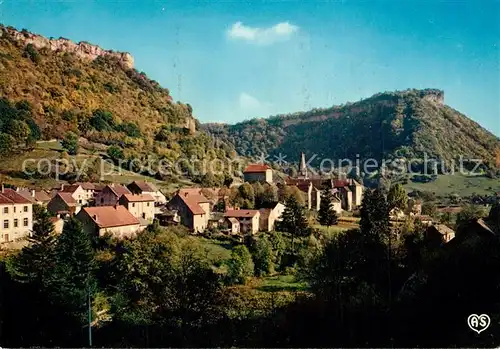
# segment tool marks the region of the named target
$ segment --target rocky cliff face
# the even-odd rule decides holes
[[[444,91],[436,89],[426,89],[424,90],[419,90],[420,97],[425,100],[426,100],[442,105],[444,105]]]
[[[38,49],[47,48],[56,52],[67,52],[72,53],[81,58],[93,60],[100,56],[110,56],[115,58],[126,68],[131,70],[134,66],[134,59],[131,54],[124,52],[116,52],[109,50],[105,50],[98,46],[85,42],[75,43],[68,39],[63,38],[55,39],[49,39],[42,36],[25,31],[17,31],[16,29],[9,27],[2,27],[0,33],[3,35],[7,34],[17,41],[22,43],[25,45],[31,44]]]

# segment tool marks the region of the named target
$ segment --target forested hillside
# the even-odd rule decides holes
[[[84,137],[89,143],[113,147],[115,160],[142,159],[147,155],[176,162],[180,157],[189,159],[193,156],[199,159],[208,158],[225,159],[236,154],[232,147],[215,141],[204,132],[197,129],[198,121],[194,118],[191,106],[180,102],[174,102],[168,90],[149,78],[145,74],[125,65],[114,55],[98,56],[94,59],[85,59],[68,50],[44,47],[40,48],[26,40],[44,40],[50,43],[62,41],[71,42],[66,39],[50,40],[30,33],[25,30],[21,32],[1,26],[0,31],[0,150],[4,157],[13,156],[14,152],[27,151],[37,140]],[[101,49],[84,42],[92,50]]]
[[[282,153],[297,160],[300,151],[304,151],[307,156],[318,155],[318,161],[324,158],[337,159],[355,159],[358,154],[361,159],[373,158],[379,159],[398,155],[406,159],[417,158],[422,159],[425,153],[430,158],[444,159],[448,164],[462,156],[466,158],[483,159],[488,167],[494,167],[496,151],[500,150],[500,139],[464,115],[444,104],[444,91],[429,89],[381,93],[355,103],[350,103],[325,109],[315,109],[290,115],[280,115],[264,119],[255,119],[233,125],[215,124],[207,124],[202,127],[213,135],[226,142],[232,143],[240,154],[248,155],[273,154]]]

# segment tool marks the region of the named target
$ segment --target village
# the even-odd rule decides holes
[[[71,184],[62,184],[58,187],[49,190],[21,188],[2,188],[0,195],[1,231],[1,243],[21,241],[31,234],[33,223],[33,205],[43,205],[53,215],[52,220],[56,233],[61,233],[65,222],[72,215],[81,222],[84,231],[95,236],[109,234],[118,239],[134,236],[156,220],[161,226],[182,225],[195,235],[214,229],[223,234],[238,236],[274,231],[285,209],[285,196],[291,192],[298,193],[304,200],[303,205],[308,212],[315,214],[320,210],[322,191],[331,190],[331,206],[338,216],[355,225],[358,219],[353,218],[353,212],[359,211],[362,201],[365,187],[352,178],[342,179],[334,179],[308,174],[304,153],[301,153],[299,170],[296,176],[287,176],[284,181],[275,183],[271,167],[265,164],[249,164],[243,172],[243,183],[232,186],[233,189],[243,185],[265,185],[262,190],[271,191],[276,187],[279,194],[264,202],[258,203],[252,208],[244,208],[231,203],[231,193],[230,188],[187,187],[179,189],[169,198],[152,183],[144,181],[134,181],[126,185],[111,183],[105,185],[87,182],[78,182]],[[421,201],[409,199],[405,210],[395,208],[390,211],[391,225],[401,224],[409,216],[417,218],[447,243],[454,237],[454,231],[445,225],[435,223],[431,216],[423,215]]]

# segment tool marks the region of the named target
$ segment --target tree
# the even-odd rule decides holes
[[[301,205],[305,205],[305,197],[304,193],[299,190],[297,186],[286,186],[280,191],[279,200],[281,201],[285,201],[289,198],[293,196],[297,202]]]
[[[286,249],[286,245],[282,235],[280,232],[272,232],[270,233],[270,237],[269,239],[271,243],[273,252],[273,260],[275,267],[280,268],[281,268],[282,260],[283,256],[285,253]]]
[[[45,207],[35,205],[38,207],[33,210],[34,215],[33,220],[33,232],[28,238],[28,246],[24,247],[16,258],[14,258],[11,271],[15,279],[21,282],[37,282],[46,286],[51,278],[51,274],[56,265],[55,255],[56,237],[54,231],[54,226],[51,220],[51,216]]]
[[[41,345],[52,346],[56,343],[63,344],[67,333],[65,325],[69,324],[65,319],[54,299],[53,292],[58,287],[54,273],[57,266],[56,249],[56,239],[52,222],[46,208],[35,211],[32,235],[28,239],[28,245],[23,248],[20,253],[8,260],[7,267],[9,280],[4,279],[8,275],[2,275],[2,285],[5,296],[9,298],[9,306],[5,311],[10,322],[2,324],[3,343],[12,347]]]
[[[255,207],[260,208],[267,207],[278,202],[278,189],[276,185],[267,183],[263,185],[257,183],[260,187],[254,187],[255,193]],[[262,190],[257,190],[259,188]]]
[[[310,229],[307,220],[305,216],[304,208],[298,203],[294,196],[290,196],[285,203],[285,207],[286,206],[281,218],[277,225],[278,230],[290,234],[292,242],[292,253],[295,253],[294,242],[295,237],[304,237],[310,234]]]
[[[437,213],[437,207],[435,203],[431,201],[427,201],[422,204],[422,214],[433,216]]]
[[[459,227],[469,221],[474,220],[479,218],[483,218],[487,216],[487,212],[486,212],[484,207],[479,205],[469,204],[464,206],[463,205],[462,209],[457,215],[456,223],[457,227]]]
[[[40,63],[41,59],[41,57],[37,50],[33,44],[29,43],[25,48],[25,50],[23,56],[29,58],[32,62],[36,64]]]
[[[117,146],[110,146],[107,150],[108,157],[109,156],[112,160],[113,162],[117,163],[121,160],[124,159],[124,155],[122,149]]]
[[[75,133],[71,132],[68,132],[65,136],[61,143],[62,147],[67,150],[70,155],[76,155],[78,152],[79,146],[78,141],[78,137]]]
[[[274,268],[274,258],[273,254],[272,245],[267,236],[261,236],[256,240],[251,249],[252,257],[254,265],[254,271],[256,276],[264,276],[269,274],[273,272]]]
[[[404,211],[407,207],[408,203],[408,196],[402,184],[398,183],[390,187],[387,199],[387,202],[389,211],[395,208],[396,208],[400,209]]]
[[[54,273],[57,280],[57,287],[54,291],[62,307],[75,317],[76,320],[84,324],[87,317],[88,297],[96,292],[96,283],[94,274],[96,266],[95,253],[93,249],[90,235],[83,231],[81,223],[76,218],[72,217],[64,225],[62,233],[57,242],[55,251],[57,260],[57,264]]]
[[[389,233],[389,212],[387,202],[384,195],[380,189],[376,189],[371,191],[365,191],[362,202],[360,213],[361,218],[360,221],[360,229],[363,234],[371,235],[380,238]]]
[[[228,269],[228,273],[227,275],[229,284],[245,284],[248,278],[254,274],[254,264],[252,260],[252,257],[246,246],[242,245],[238,245],[232,250],[230,259],[227,261]]]
[[[204,250],[192,237],[180,238],[172,231],[164,231],[161,235],[146,231],[141,233],[133,240],[120,242],[116,259],[116,268],[113,272],[117,291],[112,300],[112,312],[116,320],[125,324],[130,328],[138,328],[142,329],[140,346],[148,346],[148,330],[150,326],[165,327],[179,342],[172,341],[171,346],[185,346],[184,341],[188,340],[190,330],[194,331],[191,336],[198,332],[201,325],[208,324],[216,320],[221,299],[221,284],[219,278],[204,255]]]
[[[6,155],[11,153],[15,143],[13,137],[9,134],[4,133],[0,133],[0,155]]]
[[[336,225],[338,222],[337,215],[332,205],[332,202],[334,199],[333,195],[330,189],[324,188],[321,194],[320,208],[318,214],[318,219],[320,224],[328,227],[332,225]]]
[[[218,185],[219,184],[216,178],[212,172],[207,172],[202,176],[200,180],[200,184],[204,187],[214,187]]]

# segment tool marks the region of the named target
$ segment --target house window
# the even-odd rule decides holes
[[[150,205],[149,201],[147,204],[147,207],[151,206]]]
[[[132,203],[132,207],[135,207],[135,203]]]
[[[8,229],[9,227],[9,221],[8,220],[4,220],[3,225],[4,229]]]
[[[101,204],[104,203],[104,197],[103,199],[101,196],[100,201]]]
[[[16,207],[14,205],[13,209],[13,212],[16,213]]]
[[[24,218],[23,220],[23,224],[25,227],[28,226],[29,221],[28,218]]]
[[[28,206],[24,206],[23,208],[24,212],[28,212]]]
[[[14,228],[17,228],[18,226],[18,219],[14,219]]]
[[[8,207],[4,207],[3,212],[4,214],[8,214],[9,212]]]

